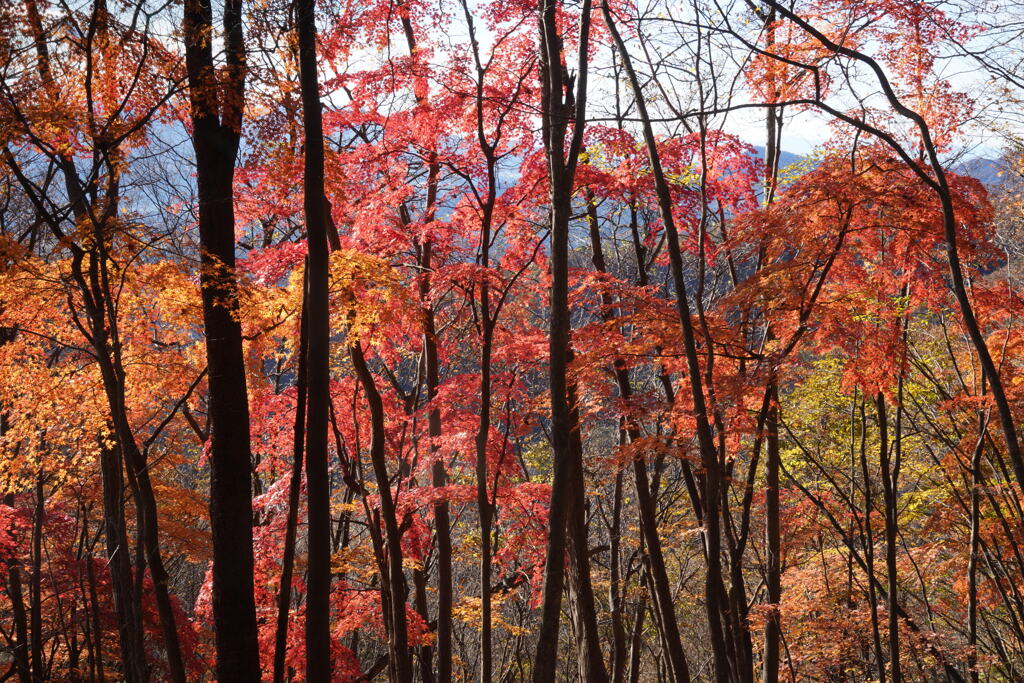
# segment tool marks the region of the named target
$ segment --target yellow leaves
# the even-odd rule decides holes
[[[414,558],[407,557],[403,557],[402,561],[402,565],[404,569],[413,571],[420,570],[424,568],[423,562]]]
[[[366,544],[360,544],[341,548],[332,556],[331,563],[332,574],[345,574],[370,580],[373,575],[377,573],[377,564],[372,549]]]
[[[473,596],[464,596],[455,603],[452,608],[453,618],[479,630],[481,622],[481,599]],[[503,602],[507,599],[508,595],[499,593],[492,596],[491,600],[492,614],[492,626],[506,630],[513,636],[521,636],[530,633],[529,629],[509,623],[502,618],[500,609]]]
[[[672,184],[680,186],[693,186],[700,182],[701,173],[700,169],[694,166],[687,166],[678,172],[665,171],[664,175],[667,181]]]
[[[155,483],[155,491],[159,505],[159,526],[162,540],[191,563],[204,566],[212,557],[212,537],[208,527],[207,499],[204,493],[205,485],[199,491],[194,482],[177,482],[171,483],[164,480],[175,477],[176,473],[172,467],[158,467],[160,475]],[[160,461],[157,465],[166,465],[165,461]]]
[[[243,334],[249,339],[255,339],[280,326],[291,317],[297,321],[301,309],[302,289],[302,272],[297,270],[291,277],[286,287],[268,286],[260,286],[247,282],[240,283],[238,287],[239,314],[243,328]],[[282,330],[285,339],[293,342],[296,337],[292,329]]]
[[[551,483],[553,475],[551,457],[550,451],[545,444],[531,444],[524,449],[522,455],[522,460],[531,472],[535,473],[533,480],[542,483]]]
[[[332,312],[340,324],[347,327],[347,332],[352,338],[371,337],[382,323],[398,322],[402,304],[413,304],[403,285],[398,272],[383,259],[351,249],[340,249],[332,253],[330,259],[330,292]]]
[[[359,514],[363,512],[362,504],[352,502],[334,501],[331,506],[332,516],[336,518],[352,514]]]
[[[814,150],[809,154],[797,160],[786,166],[779,169],[778,178],[778,184],[781,186],[789,185],[797,180],[802,176],[812,171],[820,165],[825,157],[824,150]]]

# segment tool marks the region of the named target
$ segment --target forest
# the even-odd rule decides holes
[[[0,682],[336,682],[853,683],[1024,681],[1024,2],[1003,0],[4,0],[0,11]]]

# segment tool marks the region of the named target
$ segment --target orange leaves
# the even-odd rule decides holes
[[[946,298],[941,212],[932,192],[914,173],[880,147],[865,147],[852,159],[837,154],[823,157],[814,168],[786,184],[772,206],[739,215],[730,238],[732,252],[737,253],[753,244],[759,245],[762,267],[724,300],[726,306],[741,310],[757,309],[772,322],[775,337],[766,348],[769,353],[784,352],[798,336],[810,331],[821,353],[838,348],[861,361],[850,366],[863,387],[877,387],[896,372],[892,363],[902,362],[901,319],[915,308],[939,306]],[[966,243],[964,252],[970,262],[981,265],[990,258],[986,238],[990,213],[976,182],[950,175]]]
[[[402,285],[398,272],[381,259],[356,250],[342,249],[332,253],[330,257],[330,279],[329,292],[332,308],[338,318],[337,325],[347,326],[347,333],[352,339],[390,333],[386,326],[410,321],[409,315],[414,309],[409,293]]]

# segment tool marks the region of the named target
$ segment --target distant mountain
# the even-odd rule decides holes
[[[1002,160],[979,157],[975,157],[962,160],[953,166],[952,170],[957,173],[973,177],[989,188],[999,184],[1001,180],[1000,172],[1005,168]],[[795,163],[805,160],[805,156],[796,154],[782,150],[780,160],[780,169]],[[764,146],[754,146],[757,158],[763,161],[764,157]]]
[[[1004,161],[978,157],[964,160],[956,165],[953,170],[959,173],[971,176],[978,180],[985,186],[990,188],[1001,183],[1002,179],[1000,174],[1004,167]]]
[[[805,159],[804,156],[782,150],[780,156],[779,165],[780,169]],[[754,146],[757,158],[763,162],[764,158],[765,150],[764,146]]]

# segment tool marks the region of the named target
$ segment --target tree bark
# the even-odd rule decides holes
[[[395,499],[392,493],[386,460],[385,421],[383,403],[375,382],[366,363],[359,341],[354,340],[350,346],[350,355],[356,374],[365,394],[371,417],[371,432],[370,455],[380,499],[380,512],[385,528],[385,549],[387,557],[387,581],[390,594],[390,613],[388,617],[392,626],[391,665],[396,683],[409,683],[412,679],[412,669],[408,643],[406,609],[407,586],[403,568],[401,542],[401,532],[396,515]]]
[[[297,357],[296,384],[296,411],[293,430],[293,460],[289,483],[289,492],[281,575],[278,592],[278,605],[273,666],[273,683],[283,683],[285,675],[285,662],[296,543],[305,439],[307,387],[306,355],[308,350],[307,317],[307,278],[304,272],[302,308],[300,315],[300,337]]]
[[[41,683],[48,678],[44,665],[43,650],[41,581],[42,577],[42,539],[44,515],[44,490],[43,477],[41,472],[37,477],[34,493],[34,504],[31,549],[31,566],[29,591],[30,645],[30,662],[33,683]]]
[[[780,459],[778,427],[778,393],[774,382],[769,389],[771,404],[765,421],[766,455],[765,485],[766,507],[765,537],[766,569],[765,577],[767,600],[770,611],[766,617],[762,678],[765,683],[777,683],[779,668],[779,651],[781,628],[779,608],[781,599],[781,546],[779,492],[779,477]]]
[[[295,5],[305,150],[303,185],[308,251],[307,313],[308,331],[306,367],[308,386],[308,407],[306,437],[306,468],[308,511],[308,550],[306,624],[306,672],[308,681],[329,680],[331,675],[330,634],[330,567],[331,545],[330,482],[328,468],[329,341],[328,264],[327,223],[324,184],[324,153],[322,116],[317,69],[315,2],[311,0],[296,0]]]
[[[623,66],[632,87],[651,166],[660,213],[665,230],[677,313],[682,333],[699,447],[704,471],[704,532],[707,563],[706,582],[706,607],[715,668],[715,678],[721,683],[727,683],[731,677],[728,648],[721,620],[723,610],[720,524],[719,503],[722,489],[721,468],[714,442],[704,395],[704,387],[688,301],[679,240],[672,212],[673,204],[671,194],[662,169],[660,156],[641,86],[628,51],[617,29],[607,0],[602,0],[602,9],[606,24],[619,51]]]
[[[260,671],[254,591],[252,479],[248,402],[241,326],[238,319],[237,278],[235,271],[235,226],[233,184],[243,110],[244,83],[246,70],[242,20],[242,0],[225,0],[223,15],[223,47],[226,64],[222,71],[214,63],[213,16],[211,3],[200,0],[186,0],[183,25],[197,176],[203,315],[208,369],[211,479],[210,486],[210,515],[213,544],[213,605],[217,679],[223,681],[259,681]]]
[[[587,47],[589,43],[590,0],[585,0],[581,11],[577,96],[564,92],[567,85],[563,77],[562,44],[556,21],[558,0],[543,0],[540,7],[542,135],[547,158],[551,220],[551,280],[549,334],[549,383],[553,469],[540,625],[533,674],[534,683],[547,683],[556,677],[561,603],[565,580],[566,539],[572,504],[583,487],[581,463],[574,462],[573,433],[579,430],[570,405],[567,372],[570,359],[570,326],[568,306],[568,239],[573,179],[582,138],[585,116],[587,69]],[[576,121],[567,155],[565,136],[570,119]]]
[[[438,604],[436,654],[438,683],[450,683],[452,676],[452,612],[453,602],[452,579],[452,549],[448,500],[440,500],[434,505],[435,535],[437,546],[437,598]],[[424,349],[427,396],[431,406],[428,415],[428,434],[431,439],[431,453],[434,460],[432,467],[432,484],[436,487],[447,486],[447,472],[436,442],[442,434],[441,414],[437,401],[439,382],[439,364],[433,307],[428,303],[425,307]],[[423,266],[425,274],[421,286],[421,301],[425,301],[430,292],[431,254],[431,243],[424,244]]]
[[[885,396],[880,392],[876,398],[876,406],[879,429],[879,453],[883,492],[885,545],[886,545],[886,561],[888,616],[889,671],[893,683],[901,683],[902,675],[899,657],[900,649],[899,626],[897,608],[899,591],[897,569],[898,495],[899,455],[891,463],[888,433],[888,418]],[[894,444],[898,453],[901,448],[901,428],[900,409],[897,405],[896,429],[894,435]],[[900,394],[902,394],[902,378],[900,378]]]
[[[867,425],[863,400],[860,406],[860,423],[861,427],[860,444],[860,460],[864,500],[864,526],[863,544],[865,555],[865,566],[872,633],[878,676],[881,683],[886,683],[886,667],[881,643],[878,613],[878,603],[875,582],[874,551],[874,538],[871,520],[874,504],[866,451],[866,439]]]

